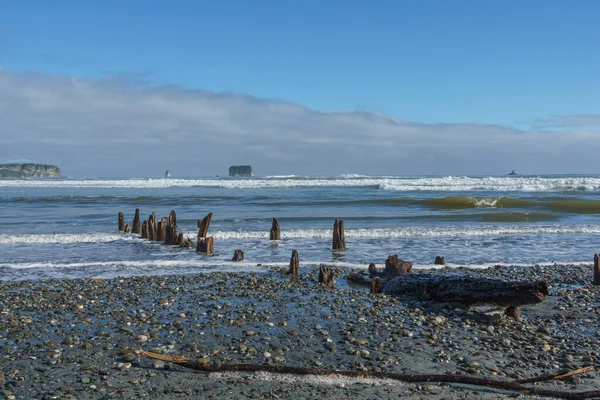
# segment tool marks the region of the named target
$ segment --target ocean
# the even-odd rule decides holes
[[[492,176],[344,176],[271,176],[247,178],[214,177],[198,178],[100,178],[41,180],[0,180],[0,280],[71,278],[103,278],[149,274],[179,274],[220,271],[263,271],[270,266],[288,266],[292,250],[298,250],[301,266],[322,264],[365,268],[371,263],[383,265],[388,255],[395,254],[414,263],[414,269],[431,267],[436,256],[443,256],[449,266],[484,267],[492,265],[579,264],[592,262],[594,253],[600,252],[600,175]],[[211,256],[143,240],[138,235],[119,233],[116,214],[121,211],[130,225],[136,208],[140,209],[142,221],[155,211],[159,219],[175,209],[180,232],[196,240],[198,221],[212,211],[213,217],[209,232],[215,243],[215,254]],[[347,251],[332,252],[331,246],[334,218],[344,218]],[[281,241],[268,241],[273,216],[281,225]],[[244,262],[231,262],[235,248],[245,252]]]

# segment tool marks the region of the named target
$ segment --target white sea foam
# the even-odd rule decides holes
[[[360,177],[349,179],[345,177],[330,178],[278,177],[271,176],[267,178],[241,179],[109,179],[29,180],[0,180],[0,187],[45,187],[68,188],[159,188],[182,187],[218,187],[234,189],[243,189],[309,187],[333,187],[337,186],[352,187],[375,187],[382,190],[407,191],[509,191],[527,192],[600,190],[600,177],[485,177],[479,178],[459,176],[413,178],[403,177]]]
[[[34,243],[38,244],[53,243],[104,243],[122,240],[132,240],[136,238],[136,236],[119,234],[104,233],[89,233],[73,234],[69,233],[63,234],[25,234],[13,234],[15,235],[0,234],[0,244],[29,244]]]

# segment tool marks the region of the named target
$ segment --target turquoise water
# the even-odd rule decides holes
[[[600,252],[600,176],[468,176],[376,177],[350,175],[334,177],[303,177],[299,176],[242,178],[132,179],[0,180],[0,255],[0,279],[34,279],[182,273],[221,270],[260,270],[269,265],[288,265],[292,249],[298,249],[302,265],[323,263],[364,267],[373,262],[380,266],[391,253],[414,262],[416,268],[431,266],[436,255],[442,255],[450,265],[472,267],[502,264],[590,263],[594,253]],[[197,221],[212,211],[213,217],[209,232],[215,239],[215,255],[211,257],[138,239],[137,235],[118,233],[117,214],[121,210],[130,224],[137,207],[144,220],[154,211],[159,218],[176,210],[179,229],[194,239],[197,233]],[[331,252],[331,232],[335,218],[344,218],[347,250],[343,252]],[[282,241],[270,242],[267,236],[274,216],[281,225]],[[236,248],[245,251],[245,262],[230,262]]]

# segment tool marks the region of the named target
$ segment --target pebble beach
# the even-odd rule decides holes
[[[453,374],[507,380],[543,375],[595,365],[600,359],[599,287],[591,285],[592,265],[553,265],[541,266],[500,266],[483,269],[446,268],[420,271],[415,273],[453,276],[457,274],[517,281],[546,280],[551,294],[540,304],[523,306],[522,318],[518,321],[486,307],[461,308],[453,304],[426,302],[407,296],[372,295],[366,288],[352,286],[344,279],[351,270],[336,268],[336,288],[330,289],[316,283],[318,268],[301,268],[298,280],[291,280],[284,269],[267,268],[257,273],[239,272],[175,275],[120,277],[109,279],[68,279],[0,281],[0,399],[125,399],[248,398],[255,399],[378,398],[437,399],[538,397],[489,388],[457,384],[407,383],[384,379],[257,373],[206,373],[139,356],[136,350],[175,355],[210,363],[229,364],[283,365],[334,370],[383,371],[407,374]],[[563,380],[552,380],[531,384],[554,390],[579,392],[598,389],[600,376],[594,371]]]

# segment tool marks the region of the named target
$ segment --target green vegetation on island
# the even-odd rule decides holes
[[[53,165],[39,164],[28,163],[22,164],[18,164],[0,164],[0,178],[57,178],[61,177],[61,172],[59,168]]]
[[[252,167],[248,165],[242,165],[240,166],[233,166],[229,167],[229,176],[235,176],[250,177],[254,176],[254,174],[252,170]]]

